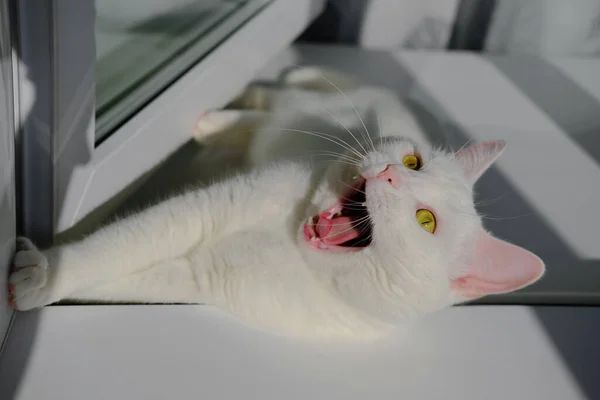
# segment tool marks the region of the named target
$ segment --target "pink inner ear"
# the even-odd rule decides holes
[[[489,141],[486,142],[470,146],[456,153],[457,158],[463,167],[465,173],[470,180],[474,182],[490,167],[501,154],[505,147],[505,141]]]
[[[467,273],[451,282],[452,288],[458,291],[465,297],[474,298],[492,294],[511,292],[529,285],[535,282],[544,274],[545,268],[543,261],[534,254],[520,247],[495,238],[482,229],[480,233],[478,243],[473,254],[469,259]]]

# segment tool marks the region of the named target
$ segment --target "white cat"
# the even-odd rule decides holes
[[[64,299],[156,303],[211,303],[257,327],[294,337],[371,339],[380,337],[432,311],[482,296],[513,291],[535,282],[544,274],[544,263],[529,251],[496,238],[485,231],[473,204],[473,185],[504,150],[503,141],[475,144],[456,153],[429,148],[411,114],[386,90],[357,86],[350,78],[312,68],[298,68],[284,74],[279,87],[253,86],[233,104],[253,110],[223,110],[206,114],[199,122],[198,138],[207,144],[205,156],[220,148],[237,149],[249,166],[235,175],[205,187],[186,192],[101,229],[82,240],[40,252],[27,239],[20,238],[9,285],[11,304],[20,311],[42,306]],[[388,128],[401,136],[378,137],[380,120],[374,110],[386,115]]]

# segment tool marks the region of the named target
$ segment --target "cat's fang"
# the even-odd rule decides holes
[[[330,220],[334,218],[334,217],[341,216],[342,214],[342,209],[343,209],[342,205],[339,204],[333,207],[329,210],[329,215],[325,217]]]

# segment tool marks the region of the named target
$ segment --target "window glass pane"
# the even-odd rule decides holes
[[[100,141],[153,97],[261,9],[269,0],[142,0],[96,0],[96,64],[97,85],[96,90],[96,143]]]

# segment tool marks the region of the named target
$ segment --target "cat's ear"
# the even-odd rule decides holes
[[[461,150],[456,153],[456,158],[462,166],[467,177],[473,182],[477,181],[482,174],[491,166],[502,153],[505,148],[505,142],[500,140],[498,141],[490,141],[472,145]]]
[[[472,299],[491,294],[497,294],[511,292],[527,286],[538,280],[545,273],[545,266],[542,260],[534,254],[525,249],[494,237],[481,228],[475,250],[472,255],[468,258],[466,270],[462,276],[452,280],[451,285],[462,297]]]

